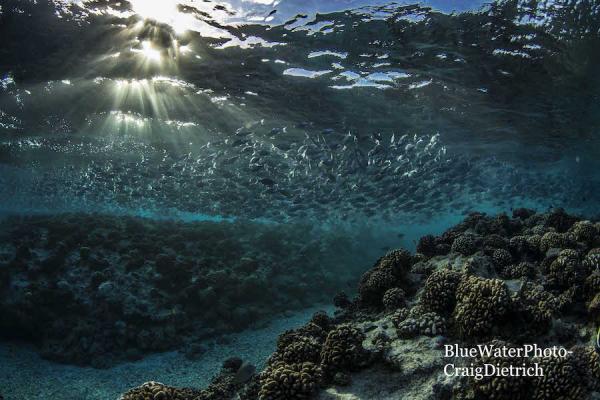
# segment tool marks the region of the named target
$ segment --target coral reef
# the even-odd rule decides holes
[[[591,250],[590,250],[583,260],[583,266],[589,270],[594,270],[598,271],[600,268],[600,248],[595,248]]]
[[[485,376],[480,379],[471,378],[470,383],[477,398],[493,400],[513,400],[529,399],[531,395],[529,386],[527,380],[522,377],[508,376]],[[490,355],[481,357],[477,359],[477,366],[483,366],[486,364],[496,365],[502,368],[508,368],[512,365],[522,365],[528,361],[524,357],[506,358],[495,357]],[[515,347],[512,344],[496,340],[486,344],[498,347],[504,346],[509,347]]]
[[[425,312],[417,306],[412,309],[407,313],[397,313],[394,318],[393,322],[397,330],[398,336],[402,338],[410,338],[420,335],[435,336],[444,334],[446,330],[446,320],[441,316],[433,312]]]
[[[296,363],[309,362],[318,363],[320,359],[321,345],[318,340],[312,337],[303,336],[299,336],[279,350],[280,359],[287,363]]]
[[[122,395],[119,400],[192,400],[201,393],[197,390],[182,388],[175,388],[167,386],[157,382],[147,382],[137,388],[131,390]]]
[[[504,267],[499,273],[500,276],[505,279],[534,278],[536,273],[535,265],[531,263],[527,262],[521,262],[517,264],[512,264]]]
[[[176,388],[164,385],[157,382],[148,382],[136,388],[130,390],[121,396],[118,400],[221,400],[231,398],[249,380],[249,374],[244,373],[246,368],[241,359],[229,359],[224,362],[222,369],[219,374],[215,377],[207,388],[200,390],[189,388]],[[249,373],[253,373],[254,370],[252,366]]]
[[[461,277],[459,273],[453,270],[445,269],[435,270],[427,279],[420,296],[420,302],[426,310],[446,315],[453,311],[456,301],[456,291]]]
[[[454,252],[459,253],[465,256],[471,255],[476,251],[477,247],[476,242],[476,238],[471,234],[463,234],[456,238],[452,244],[451,251]]]
[[[317,313],[306,325],[296,330],[284,332],[278,339],[276,352],[270,357],[266,368],[252,384],[252,387],[243,392],[244,398],[264,400],[307,399],[311,397],[320,386],[327,381],[349,382],[349,377],[343,373],[347,370],[355,370],[365,364],[366,353],[362,345],[364,337],[361,331],[347,325],[340,325],[327,332],[332,322],[325,313]]]
[[[261,374],[260,381],[260,389],[258,395],[258,400],[299,400],[310,399],[316,391],[321,383],[322,377],[322,372],[319,366],[311,362],[295,363],[290,364],[278,362],[271,365]]]
[[[544,376],[538,377],[535,382],[531,399],[536,400],[549,400],[558,399],[573,400],[585,398],[587,390],[586,375],[587,366],[580,357],[574,355],[563,358],[559,357],[545,358],[539,361],[544,372]]]
[[[360,304],[365,307],[379,307],[382,305],[385,292],[397,286],[406,285],[405,276],[409,272],[412,265],[413,259],[411,254],[405,250],[396,250],[387,254],[376,262],[374,267],[363,275],[358,288]]]
[[[440,252],[437,246],[438,246],[435,236],[431,235],[428,235],[421,237],[417,244],[416,249],[417,252],[424,255],[429,257],[434,256],[438,254],[442,254],[444,252]]]
[[[362,343],[365,335],[359,330],[349,325],[340,325],[328,333],[321,352],[321,360],[324,368],[328,371],[350,370],[359,368],[365,362],[365,354]]]
[[[383,304],[386,309],[393,310],[399,308],[405,304],[405,297],[406,297],[405,293],[402,289],[398,288],[391,288],[386,291],[382,299]]]
[[[598,268],[600,232],[596,221],[584,220],[557,209],[540,215],[531,210],[514,210],[512,218],[504,214],[496,216],[475,213],[440,235],[423,237],[417,244],[418,253],[413,256],[402,250],[394,251],[383,257],[360,279],[355,300],[340,294],[334,299],[337,309],[333,318],[318,312],[305,326],[282,333],[266,368],[238,390],[241,400],[285,399],[410,398],[433,400],[510,400],[591,399],[600,397],[600,357],[593,345],[600,316],[600,272]],[[443,375],[444,365],[450,361],[443,357],[443,348],[448,342],[470,347],[482,343],[497,346],[518,346],[531,342],[545,348],[556,346],[569,351],[566,356],[502,357],[491,354],[468,360],[457,360],[458,365],[493,365],[500,367],[540,365],[544,372],[543,376],[526,377],[486,376],[480,378]]]
[[[507,311],[509,302],[509,297],[508,292],[502,280],[496,279],[489,279],[473,276],[468,276],[459,283],[457,290],[457,304],[454,313],[454,318],[458,330],[463,337],[476,337],[488,335],[494,326],[501,323]]]
[[[508,251],[504,249],[494,249],[492,257],[495,264],[496,265],[501,268],[505,267],[511,264],[512,262],[512,256],[509,251]]]
[[[256,321],[276,313],[327,300],[356,276],[362,266],[352,260],[349,239],[336,233],[313,236],[306,227],[294,225],[269,225],[245,221],[231,222],[189,222],[159,221],[135,217],[77,214],[51,216],[8,217],[0,222],[0,334],[7,339],[27,340],[37,345],[43,357],[62,362],[107,367],[117,362],[137,359],[150,352],[180,349],[191,355],[197,341],[244,329]],[[339,264],[339,257],[347,257],[347,263]],[[394,263],[395,257],[381,262]]]

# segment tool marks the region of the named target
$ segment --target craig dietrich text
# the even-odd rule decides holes
[[[560,346],[541,347],[536,344],[526,344],[519,347],[503,346],[492,344],[481,344],[471,347],[462,347],[457,344],[445,344],[444,349],[444,357],[452,359],[457,362],[447,363],[444,368],[444,374],[448,376],[461,376],[472,377],[477,380],[492,376],[511,377],[537,377],[544,376],[544,371],[538,362],[526,362],[528,358],[540,359],[554,357],[566,358],[571,352]],[[496,363],[460,362],[462,359],[496,360]],[[510,359],[515,359],[515,364],[510,363]]]

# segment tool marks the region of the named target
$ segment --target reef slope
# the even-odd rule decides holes
[[[365,272],[358,285],[358,295],[352,300],[342,292],[333,299],[337,309],[333,317],[317,312],[306,325],[282,333],[265,368],[256,375],[247,375],[242,360],[228,360],[209,387],[201,390],[183,390],[152,382],[123,394],[121,400],[162,399],[217,399],[238,398],[242,400],[333,399],[527,399],[544,400],[597,398],[600,373],[600,359],[593,346],[600,301],[600,223],[570,215],[559,209],[542,214],[519,208],[511,215],[488,216],[475,213],[439,236],[427,236],[420,238],[415,255],[403,250],[395,250],[380,258],[371,269]],[[449,343],[465,346],[487,344],[499,347],[537,344],[541,347],[560,346],[572,352],[563,357],[498,359],[492,356],[468,359],[444,358],[443,347]],[[478,366],[487,363],[529,365],[538,363],[544,368],[544,377],[485,377],[479,380],[468,377],[445,376],[443,366],[450,362],[462,367],[468,363]]]
[[[202,354],[202,340],[248,328],[256,322],[284,311],[299,309],[326,301],[338,290],[346,286],[360,270],[361,254],[357,254],[350,238],[334,231],[314,233],[309,226],[294,224],[283,225],[240,221],[222,221],[180,222],[133,217],[86,214],[63,214],[52,216],[8,217],[0,222],[0,338],[24,340],[34,344],[45,358],[65,363],[108,367],[122,361],[135,360],[153,352],[183,349],[192,359]],[[338,264],[340,257],[347,262]]]

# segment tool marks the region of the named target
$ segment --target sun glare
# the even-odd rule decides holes
[[[178,13],[177,7],[175,2],[162,0],[130,0],[129,3],[131,4],[133,11],[143,18],[152,19],[157,21],[166,23]]]
[[[147,59],[156,62],[160,62],[161,58],[161,52],[153,47],[151,42],[149,41],[143,41],[142,44],[141,49],[133,49],[132,47],[131,51],[135,52],[140,53]]]
[[[177,34],[181,34],[188,30],[193,29],[197,21],[191,16],[180,12],[175,1],[159,0],[130,0],[131,7],[134,12],[144,19],[148,19],[163,23],[171,26]]]

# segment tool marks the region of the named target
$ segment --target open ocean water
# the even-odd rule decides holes
[[[439,234],[474,212],[497,214],[525,207],[541,212],[560,209],[595,221],[600,215],[600,2],[593,0],[425,0],[420,2],[365,0],[0,0],[0,338],[0,399],[112,399],[135,384],[175,376],[158,372],[157,363],[202,363],[202,357],[216,358],[222,345],[229,353],[238,339],[247,346],[249,332],[269,332],[256,341],[262,346],[251,361],[263,364],[277,336],[264,325],[286,326],[281,317],[304,320],[304,310],[328,303],[340,290],[352,295],[362,273],[382,255],[400,246],[414,252],[421,235]],[[137,375],[108,388],[109,378],[123,373],[132,362]],[[207,385],[215,370],[198,374],[197,386]],[[52,384],[41,372],[53,369]],[[80,385],[97,385],[96,390],[82,391]],[[194,381],[183,379],[172,384],[193,385]],[[142,378],[147,357],[149,374]]]

